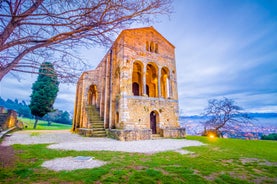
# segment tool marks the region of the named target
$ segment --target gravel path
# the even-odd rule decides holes
[[[48,143],[52,144],[47,147],[53,149],[84,151],[99,151],[103,150],[110,151],[135,152],[140,153],[153,153],[172,150],[178,150],[184,147],[195,146],[200,146],[204,144],[202,142],[183,139],[164,139],[148,140],[132,141],[128,141],[124,142],[108,138],[101,138],[83,137],[76,134],[73,134],[68,131],[20,131],[13,133],[11,137],[6,137],[2,144],[4,146],[15,144],[37,144]]]
[[[181,154],[188,154],[192,153],[182,149],[182,148],[192,146],[200,146],[205,144],[198,141],[195,141],[183,139],[162,139],[150,140],[132,141],[128,141],[124,142],[112,139],[106,138],[101,138],[83,137],[76,134],[73,134],[68,131],[19,131],[14,133],[9,137],[5,137],[5,138],[1,145],[3,146],[7,146],[15,144],[40,144],[47,143],[52,144],[47,147],[53,149],[67,150],[86,151],[103,151],[101,150],[110,151],[132,152],[141,153],[154,153],[166,151],[175,151]],[[93,159],[79,162],[72,157],[67,157],[63,158],[58,158],[44,162],[42,166],[54,171],[69,170],[73,170],[78,169],[99,167],[107,163],[100,160]]]

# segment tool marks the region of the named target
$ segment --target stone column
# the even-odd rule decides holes
[[[170,72],[169,77],[167,83],[168,81],[168,86],[169,90],[168,93],[168,97],[171,98],[172,96],[172,83],[173,75],[171,73],[173,72]]]
[[[158,67],[158,74],[157,78],[158,82],[158,98],[162,97],[161,96],[161,88],[160,90],[161,86],[160,83],[161,83],[160,79],[161,80],[160,78],[161,74],[161,68]]]
[[[146,93],[146,71],[147,65],[144,65],[143,71],[142,74],[142,81],[143,79],[142,84],[143,82],[142,88],[143,92],[143,96],[144,96],[148,95]]]

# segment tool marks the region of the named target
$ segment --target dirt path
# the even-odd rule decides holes
[[[0,145],[0,164],[1,164],[0,166],[1,168],[5,168],[14,166],[15,162],[15,152],[13,148],[11,147],[13,146],[4,146]]]

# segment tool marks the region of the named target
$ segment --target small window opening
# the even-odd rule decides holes
[[[155,53],[158,53],[158,44],[156,42],[155,47]]]
[[[150,44],[150,52],[154,52],[154,43],[152,41]]]
[[[149,43],[150,42],[146,41],[146,50],[149,51]]]

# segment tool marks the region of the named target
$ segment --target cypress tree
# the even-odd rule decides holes
[[[33,84],[32,88],[31,101],[29,106],[32,114],[33,115],[35,116],[35,120],[34,129],[36,128],[38,119],[42,117],[49,112],[51,112],[54,110],[53,107],[59,88],[58,89],[59,84],[56,71],[55,70],[51,62],[45,62],[43,63],[42,63],[39,70],[39,74],[37,80]]]

